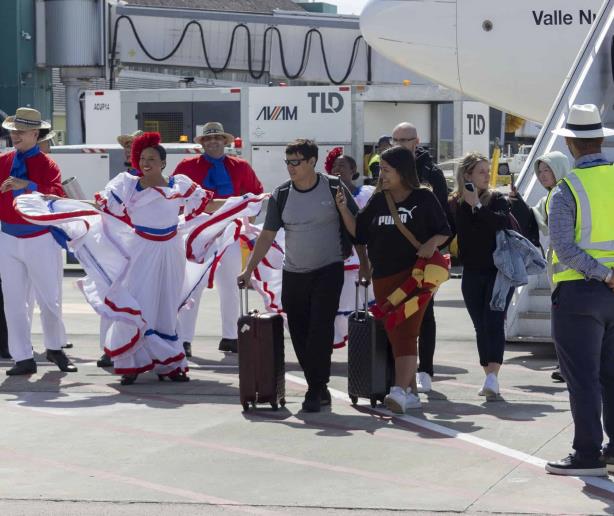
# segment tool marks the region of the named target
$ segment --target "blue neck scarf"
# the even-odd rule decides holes
[[[28,180],[28,176],[26,164],[25,160],[40,153],[40,149],[38,145],[35,146],[24,153],[17,151],[14,157],[11,169],[9,175],[19,179]],[[25,189],[13,190],[13,198],[24,193]]]
[[[203,156],[212,166],[208,171],[207,175],[202,185],[206,189],[213,191],[219,196],[231,196],[234,192],[234,187],[224,164],[225,156],[216,159],[204,154]]]

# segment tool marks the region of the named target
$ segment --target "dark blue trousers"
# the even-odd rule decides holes
[[[578,457],[583,459],[592,460],[600,456],[603,437],[601,416],[603,406],[603,426],[612,446],[614,434],[614,293],[602,282],[595,280],[577,280],[560,282],[552,296],[552,333],[560,363],[562,374],[566,381],[569,392],[571,409],[575,429],[573,447]]]

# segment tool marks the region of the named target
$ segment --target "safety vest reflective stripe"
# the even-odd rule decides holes
[[[573,195],[576,205],[575,243],[595,260],[605,266],[614,267],[614,230],[611,223],[614,219],[614,210],[608,199],[614,198],[614,165],[600,165],[584,169],[576,169],[564,180]],[[552,260],[553,281],[557,282],[583,279],[584,275],[560,262],[555,251]],[[546,204],[546,210],[549,216],[549,197]],[[591,196],[593,203],[591,207]]]

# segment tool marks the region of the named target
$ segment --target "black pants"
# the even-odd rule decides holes
[[[283,270],[282,291],[282,300],[283,308],[287,315],[290,334],[296,355],[305,375],[309,387],[315,389],[323,388],[329,382],[334,336],[334,323],[344,279],[343,262],[338,262],[308,273],[294,273]]]
[[[433,363],[436,341],[436,324],[434,310],[434,297],[429,302],[423,316],[419,340],[418,355],[419,353],[419,363],[418,372],[423,372],[427,373],[432,377],[434,373],[433,368]]]
[[[566,381],[569,392],[571,410],[575,428],[573,446],[579,458],[593,460],[600,455],[603,436],[601,417],[603,406],[603,425],[609,440],[609,452],[612,448],[614,435],[614,294],[602,281],[590,280],[562,281],[552,295],[552,333],[561,367],[561,372]]]
[[[505,345],[504,323],[506,311],[494,311],[490,310],[490,302],[497,272],[496,270],[477,270],[463,269],[461,288],[464,301],[475,328],[480,364],[484,367],[491,363],[502,364]],[[513,292],[511,288],[507,298],[506,309],[511,300]]]
[[[4,311],[4,303],[2,291],[1,286],[1,280],[0,282],[0,352],[5,355],[8,355],[8,334],[7,330],[6,319]]]

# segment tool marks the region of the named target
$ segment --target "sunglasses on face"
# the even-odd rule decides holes
[[[295,166],[293,167],[299,166],[302,161],[307,161],[307,159],[303,158],[299,159],[285,159],[284,161],[286,165]]]

